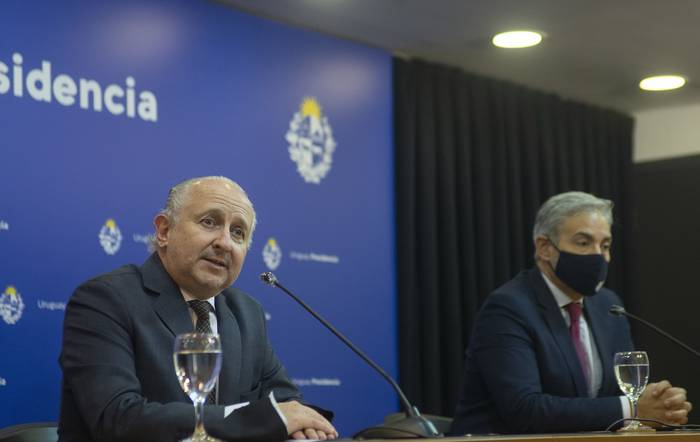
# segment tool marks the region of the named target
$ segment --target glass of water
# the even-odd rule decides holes
[[[208,435],[205,430],[203,423],[203,409],[207,396],[215,386],[220,371],[222,358],[220,338],[218,334],[196,333],[189,333],[176,336],[173,352],[174,365],[177,377],[182,388],[194,403],[196,420],[194,432],[190,438],[184,440],[183,442],[213,442],[219,440]]]
[[[614,369],[618,385],[629,399],[633,407],[633,417],[635,418],[619,431],[649,431],[651,428],[637,421],[637,406],[638,400],[647,385],[649,377],[649,361],[646,352],[642,351],[633,351],[629,352],[619,352],[614,355]]]

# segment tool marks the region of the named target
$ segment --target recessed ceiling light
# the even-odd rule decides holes
[[[663,91],[676,89],[685,85],[686,81],[684,77],[676,75],[662,75],[658,76],[647,77],[640,81],[639,86],[642,90],[653,91]]]
[[[538,44],[542,41],[542,34],[531,31],[524,31],[510,31],[497,34],[493,37],[492,42],[495,46],[503,48],[522,48],[534,46]]]

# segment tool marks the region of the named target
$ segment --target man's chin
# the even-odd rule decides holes
[[[207,276],[198,278],[196,282],[199,287],[199,293],[204,295],[208,298],[213,296],[219,293],[223,290],[231,285],[228,281],[228,279],[218,278],[211,278],[208,274]]]

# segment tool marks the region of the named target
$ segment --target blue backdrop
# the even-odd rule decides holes
[[[236,179],[248,192],[258,213],[259,225],[242,274],[235,285],[257,297],[268,313],[270,335],[277,352],[308,400],[336,411],[338,428],[345,436],[397,409],[396,397],[386,384],[339,342],[282,293],[258,283],[257,274],[272,268],[283,283],[300,294],[390,372],[396,374],[396,356],[392,149],[391,63],[389,54],[344,41],[279,25],[212,3],[200,1],[121,1],[117,2],[5,0],[0,15],[0,233],[0,425],[58,419],[60,370],[57,363],[65,304],[73,289],[85,279],[129,262],[141,263],[149,256],[144,242],[152,230],[152,217],[163,204],[169,187],[187,177],[220,174]]]

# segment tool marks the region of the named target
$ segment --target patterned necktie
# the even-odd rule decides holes
[[[212,333],[209,314],[213,308],[209,302],[200,300],[192,300],[188,302],[189,307],[196,313],[196,324],[195,329],[197,333]],[[216,383],[214,387],[207,397],[206,404],[216,404]]]
[[[581,366],[588,390],[588,386],[590,385],[590,372],[588,355],[585,350],[585,345],[580,334],[580,324],[582,312],[582,303],[571,302],[565,306],[570,316],[570,334]]]
[[[188,302],[189,307],[195,312],[197,320],[196,321],[196,333],[212,333],[210,322],[209,314],[212,308],[209,302],[200,300],[192,300]]]

